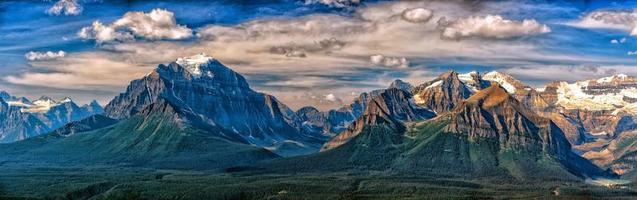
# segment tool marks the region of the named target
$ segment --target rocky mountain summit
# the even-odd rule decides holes
[[[125,119],[137,113],[161,99],[165,100],[182,110],[186,110],[192,113],[189,117],[196,118],[191,120],[200,122],[204,125],[216,126],[232,131],[230,138],[240,138],[242,142],[269,149],[276,152],[288,152],[283,154],[290,155],[310,153],[316,151],[327,138],[323,133],[317,133],[304,127],[297,114],[273,96],[257,92],[251,89],[244,77],[225,66],[217,60],[203,54],[181,58],[167,65],[159,65],[153,72],[142,78],[131,82],[126,91],[113,99],[105,108],[105,115],[115,119]],[[289,148],[298,149],[298,151],[290,151],[282,148]]]

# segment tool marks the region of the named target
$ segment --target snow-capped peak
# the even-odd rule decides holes
[[[613,81],[614,80],[619,79],[617,80],[621,81],[625,80],[628,76],[624,74],[617,74],[612,76],[600,78],[596,80],[599,83],[609,83]]]
[[[461,81],[466,83],[475,82],[473,78],[473,77],[477,75],[479,73],[476,71],[472,71],[467,73],[462,74],[458,74],[458,77]]]
[[[51,108],[58,105],[58,103],[52,99],[46,96],[43,96],[39,98],[39,99],[32,102],[33,105],[27,106],[21,109],[22,112],[35,113],[41,113],[49,111]]]
[[[179,65],[183,67],[192,75],[196,77],[200,77],[202,75],[202,71],[199,66],[201,66],[208,63],[215,59],[212,57],[208,56],[203,53],[198,54],[193,56],[178,58],[175,62]]]
[[[458,74],[458,79],[463,82],[472,93],[474,93],[478,91],[479,90],[476,86],[476,80],[473,78],[478,75],[478,72],[476,71],[472,71],[467,73],[462,74]]]
[[[477,75],[479,73],[476,71],[472,71],[467,73],[462,74],[458,74],[458,77],[461,81],[466,82],[470,82],[474,81],[473,78],[473,76]]]
[[[46,96],[43,96],[33,102],[33,104],[40,106],[54,105],[58,103],[54,101],[54,100]]]
[[[62,99],[59,103],[61,104],[66,103],[73,102],[73,101],[70,97],[66,97]]]
[[[513,83],[510,82],[514,80],[510,75],[503,73],[495,71],[490,71],[492,72],[487,73],[482,76],[483,79],[499,83],[508,93],[513,94],[516,92],[516,88]]]

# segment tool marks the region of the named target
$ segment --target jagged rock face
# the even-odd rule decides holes
[[[455,171],[465,174],[497,174],[508,173],[513,176],[522,178],[541,179],[543,175],[558,177],[575,175],[583,178],[589,176],[606,176],[607,174],[586,160],[573,153],[568,142],[559,128],[549,120],[541,117],[528,109],[498,85],[495,84],[462,102],[456,109],[433,119],[405,125],[402,120],[415,120],[415,118],[403,118],[399,121],[396,116],[401,116],[412,106],[400,106],[401,109],[393,109],[397,99],[405,99],[398,93],[393,93],[389,90],[372,100],[362,116],[349,126],[347,130],[335,137],[323,147],[322,153],[315,155],[314,159],[339,160],[329,163],[339,168],[355,168],[406,171],[411,174],[441,170],[446,172]],[[545,173],[533,170],[553,170],[557,167],[561,169]],[[400,112],[392,112],[392,110],[403,110]],[[549,166],[543,162],[550,162]],[[391,96],[398,98],[387,98]]]
[[[322,134],[324,135],[333,136],[342,132],[354,121],[361,116],[366,108],[369,101],[373,98],[379,95],[387,89],[378,89],[380,90],[375,90],[368,93],[366,92],[361,94],[350,104],[337,109],[326,111],[328,112],[320,112],[320,117],[317,109],[306,107],[298,110],[296,114],[300,117],[304,127],[306,127],[315,132],[322,128]],[[413,87],[412,85],[399,79],[397,79],[391,83],[388,89],[396,88],[404,91],[410,94]],[[312,116],[303,117],[304,113],[312,114]]]
[[[306,106],[296,111],[296,114],[302,122],[302,126],[305,131],[309,133],[320,134],[330,134],[330,125],[325,117],[322,112],[315,108],[310,106]]]
[[[481,74],[475,71],[474,71],[464,74],[459,74],[458,77],[470,90],[473,94],[479,90],[485,89],[491,85],[491,82],[487,80],[483,79]]]
[[[529,90],[524,90],[524,92],[516,92],[516,93],[515,97],[528,108],[535,111],[542,112],[546,111],[550,106],[541,96],[535,89],[527,89]]]
[[[443,74],[439,77],[429,82],[423,84],[413,89],[415,101],[418,105],[429,108],[437,113],[443,113],[451,110],[465,99],[469,97],[472,93],[462,81],[458,78],[458,74],[452,71]]]
[[[551,111],[545,112],[538,112],[539,115],[546,118],[551,119],[564,133],[567,139],[571,144],[576,145],[581,144],[587,141],[586,130],[583,125],[579,120],[571,118],[564,113],[557,112]]]
[[[549,106],[549,105],[540,94],[533,88],[525,84],[521,81],[508,74],[494,71],[486,74],[482,77],[484,80],[498,83],[502,87],[517,100],[522,103],[528,108],[532,110],[542,112],[546,110]]]
[[[558,96],[557,91],[560,85],[560,82],[558,81],[553,81],[546,85],[542,92],[540,92],[540,96],[550,105],[555,105],[558,100]]]
[[[570,84],[565,82],[550,82],[540,94],[546,101],[549,106],[556,108],[551,112],[557,112],[562,113],[565,118],[583,128],[578,138],[572,137],[568,139],[574,144],[583,144],[597,139],[594,138],[604,138],[609,137],[613,138],[622,131],[627,131],[637,128],[637,123],[634,122],[633,115],[635,106],[631,105],[637,90],[637,78],[623,75],[618,75],[609,77],[582,81]]]
[[[571,145],[560,128],[549,119],[540,116],[533,111],[527,108],[513,97],[503,88],[497,84],[475,94],[447,116],[451,122],[443,129],[447,132],[465,135],[470,138],[492,138],[497,140],[501,150],[506,150],[511,149],[517,151],[522,150],[536,155],[547,154],[553,156],[568,168],[577,171],[591,173],[601,175],[605,174],[601,170],[571,151]]]
[[[0,124],[0,143],[8,143],[23,140],[43,133],[49,130],[49,127],[34,116],[29,114],[22,113],[18,107],[14,107],[10,106],[3,101],[0,104],[0,121],[3,121]]]
[[[467,134],[470,137],[497,138],[503,146],[512,146],[522,145],[541,146],[541,142],[547,140],[547,132],[552,124],[548,119],[542,118],[526,108],[497,84],[477,93],[467,100],[455,110],[451,113],[451,122],[444,130],[448,132]]]
[[[413,87],[412,85],[399,79],[397,79],[390,84],[389,88],[395,88],[400,89],[405,91],[410,92],[412,91]]]
[[[404,126],[402,122],[428,119],[434,117],[435,113],[427,109],[419,107],[413,102],[411,94],[408,93],[400,89],[392,88],[384,91],[370,101],[363,114],[363,115],[347,127],[347,129],[332,139],[324,145],[321,151],[324,151],[335,148],[346,143],[353,138],[360,134],[364,127],[370,125],[383,125],[388,127],[393,130],[400,132],[404,131]]]
[[[244,77],[228,68],[216,60],[209,58],[195,64],[178,64],[179,60],[168,65],[159,65],[157,69],[144,78],[131,82],[126,91],[111,101],[105,108],[106,115],[112,118],[119,119],[126,118],[142,110],[147,106],[157,101],[160,97],[185,110],[192,112],[199,121],[233,131],[251,144],[263,147],[270,147],[287,140],[296,141],[317,149],[324,139],[324,135],[305,132],[296,113],[272,96],[253,91],[248,85]]]
[[[23,97],[18,97],[12,96],[5,92],[1,92],[2,99],[3,104],[1,105],[0,118],[2,122],[0,125],[0,143],[8,143],[26,139],[32,137],[46,133],[63,126],[67,123],[83,119],[91,115],[101,113],[101,109],[98,104],[93,105],[92,109],[77,106],[71,99],[66,98],[59,103],[47,97],[43,97],[33,102]]]
[[[617,132],[616,131],[617,129],[622,130],[629,127],[618,127],[619,122],[624,117],[616,115],[613,115],[611,111],[607,111],[575,110],[563,110],[562,113],[570,118],[580,121],[588,134],[595,135],[605,135],[614,136]]]
[[[383,89],[379,90],[375,90],[368,93],[366,92],[362,93],[350,104],[342,107],[338,109],[328,111],[323,113],[326,123],[324,129],[328,135],[335,135],[340,133],[346,129],[348,125],[349,125],[358,118],[362,116],[368,104],[371,99],[377,96],[386,90]]]
[[[489,84],[481,84],[482,87],[476,86],[472,88],[483,89],[489,86],[491,82],[499,84],[506,92],[510,94],[525,107],[545,118],[551,119],[565,134],[570,142],[574,144],[579,144],[585,140],[585,130],[577,120],[571,119],[555,110],[552,104],[548,103],[543,94],[537,91],[533,88],[516,79],[512,76],[504,73],[493,71],[481,76],[477,73],[470,73],[472,79],[466,80],[469,78],[460,78],[467,84],[473,84],[483,82],[489,82]],[[548,86],[545,90],[546,91],[552,90]]]
[[[46,124],[51,127],[59,127],[64,125],[69,122],[80,120],[90,115],[90,113],[85,113],[88,111],[85,111],[73,102],[66,102],[53,107],[45,113],[39,113],[35,115]]]
[[[614,172],[620,175],[622,175],[635,172],[637,167],[637,144],[637,131],[627,131],[629,132],[624,132],[609,142],[601,148],[589,151],[583,154],[584,157],[590,160],[599,166],[608,167]]]

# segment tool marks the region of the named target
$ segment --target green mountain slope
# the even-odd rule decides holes
[[[210,169],[244,165],[264,159],[270,159],[279,157],[269,151],[226,138],[222,136],[226,130],[210,127],[204,130],[191,125],[191,122],[183,120],[186,113],[175,109],[168,103],[163,101],[147,106],[147,109],[138,114],[107,127],[88,132],[79,133],[66,137],[54,133],[11,144],[0,146],[0,159],[6,162],[19,162],[63,165],[116,165],[187,169]]]
[[[378,123],[365,125],[360,133],[341,146],[313,155],[288,159],[279,159],[270,164],[272,170],[296,170],[319,171],[348,170],[376,170],[391,173],[462,177],[470,178],[489,177],[496,177],[500,180],[522,180],[526,181],[549,180],[581,180],[588,177],[612,176],[571,151],[568,142],[561,131],[549,120],[540,117],[526,109],[516,100],[508,95],[499,85],[495,85],[473,96],[449,113],[430,120],[404,124],[405,129],[396,129],[394,124]]]

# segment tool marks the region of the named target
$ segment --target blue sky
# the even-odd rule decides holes
[[[95,98],[104,104],[124,89],[130,80],[143,76],[159,64],[201,52],[211,55],[247,77],[254,89],[273,94],[293,107],[309,104],[325,109],[345,103],[360,92],[383,87],[397,77],[415,84],[424,82],[447,70],[456,70],[461,72],[498,70],[509,73],[531,85],[541,87],[544,83],[554,80],[572,81],[621,73],[637,76],[637,37],[632,28],[637,27],[637,2],[625,1],[363,1],[334,0],[224,1],[111,1],[89,0],[32,0],[28,1],[0,1],[0,88],[15,95],[36,98],[43,95],[59,98],[69,96],[82,103]],[[338,97],[336,101],[324,98],[329,94]]]

